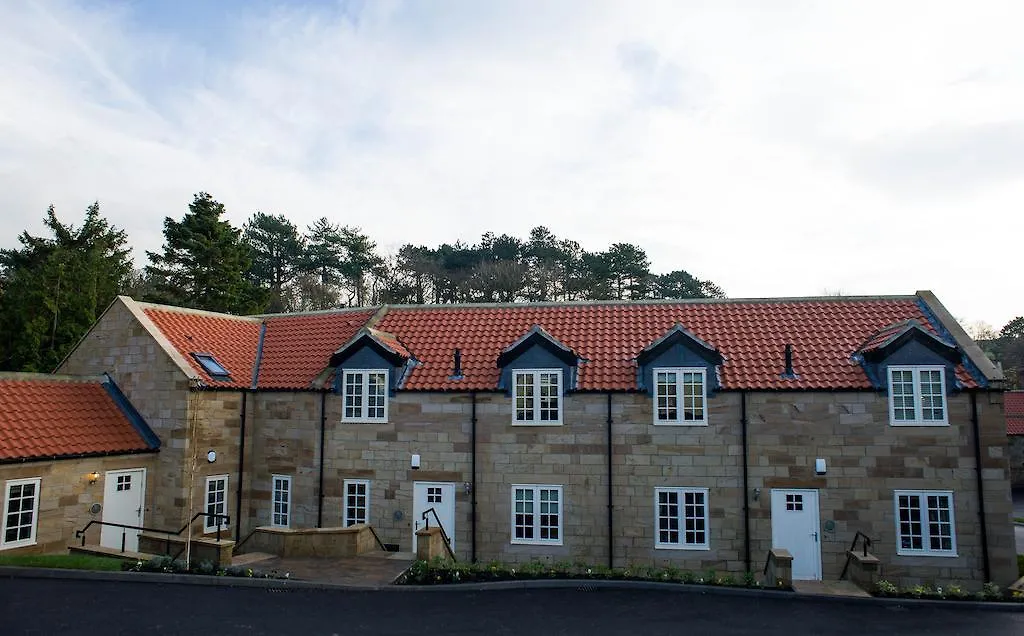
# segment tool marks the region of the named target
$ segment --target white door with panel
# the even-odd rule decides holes
[[[145,499],[145,468],[119,471],[108,471],[105,475],[102,522],[136,526],[143,526]],[[102,546],[121,550],[123,541],[123,548],[128,551],[138,551],[138,542],[139,530],[103,525],[101,531],[100,542]]]
[[[771,495],[772,547],[787,549],[793,557],[792,574],[793,580],[820,580],[822,576],[818,491],[811,489],[772,489]]]
[[[414,482],[413,539],[413,553],[417,548],[415,532],[427,526],[435,527],[439,520],[450,541],[453,551],[455,547],[455,484],[440,482]],[[427,512],[427,520],[422,517]],[[429,512],[432,508],[436,514]]]

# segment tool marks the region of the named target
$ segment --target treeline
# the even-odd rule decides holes
[[[164,219],[164,243],[160,252],[147,252],[148,264],[135,270],[127,235],[101,216],[99,204],[90,205],[80,228],[60,221],[51,205],[44,220],[49,236],[19,235],[20,248],[0,250],[0,369],[51,372],[117,294],[125,293],[146,301],[238,314],[330,309],[336,307],[393,304],[505,302],[724,297],[724,292],[715,284],[680,270],[661,275],[650,272],[650,261],[643,249],[630,243],[614,243],[605,251],[589,252],[574,241],[555,236],[545,227],[535,227],[526,238],[485,233],[476,244],[457,242],[434,247],[406,244],[394,255],[381,255],[375,243],[357,227],[336,224],[323,217],[302,230],[284,216],[257,212],[239,229],[223,219],[224,206],[207,193],[198,193],[181,219]]]

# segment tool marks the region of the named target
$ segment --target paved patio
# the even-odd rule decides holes
[[[794,591],[801,594],[810,594],[828,596],[855,597],[870,597],[871,595],[850,581],[846,580],[839,581],[835,580],[827,581],[793,581],[793,587]]]
[[[288,572],[292,579],[362,587],[376,587],[389,585],[414,562],[413,553],[392,553],[376,552],[354,557],[325,558],[321,557],[281,557],[258,553],[240,555],[233,560],[234,565],[250,567],[264,572],[275,571],[279,573]]]

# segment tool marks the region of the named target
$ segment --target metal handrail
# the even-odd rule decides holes
[[[766,559],[764,567],[761,574],[765,575],[767,574],[768,568],[771,561],[772,554],[770,549],[766,555]]]
[[[387,551],[387,549],[376,532],[372,525],[367,524],[366,528],[367,527],[375,538],[376,542],[382,551]]]
[[[206,512],[197,512],[182,528],[176,531],[172,530],[152,528],[138,525],[126,524],[96,520],[91,520],[81,529],[75,531],[75,538],[81,538],[80,545],[84,547],[87,530],[94,525],[122,528],[121,553],[125,552],[127,528],[143,532],[149,532],[165,534],[166,538],[165,549],[166,553],[170,554],[170,540],[172,536],[179,536],[183,533],[201,516],[217,520],[224,519],[224,524],[217,523],[216,535],[217,541],[221,541],[221,528],[230,523],[230,515]]]
[[[423,512],[421,516],[426,524],[426,528],[430,528],[429,524],[428,513],[433,514],[441,533],[447,552],[453,560],[457,560],[451,546],[450,539],[443,526],[437,514],[435,509],[432,507]]]
[[[253,528],[240,542],[236,543],[232,550],[232,555],[238,554],[241,547],[257,532],[258,528]]]
[[[864,557],[868,556],[868,550],[871,546],[873,540],[862,532],[857,531],[849,549],[847,552],[847,558],[839,578],[840,580],[844,579],[848,571],[852,556],[858,540],[863,538],[862,548]]]

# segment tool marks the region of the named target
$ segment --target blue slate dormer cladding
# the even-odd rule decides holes
[[[861,365],[872,385],[884,393],[888,393],[888,366],[905,366],[928,365],[941,366],[945,368],[946,391],[951,392],[962,388],[956,377],[956,367],[963,362],[963,355],[955,346],[935,336],[925,329],[915,320],[908,321],[888,327],[869,339],[869,344],[863,346],[853,355],[853,359]]]
[[[343,375],[342,371],[346,369],[389,369],[389,395],[393,396],[396,389],[400,388],[407,374],[416,363],[415,358],[403,351],[399,351],[389,346],[367,329],[363,329],[351,340],[332,355],[329,364],[337,370],[334,381],[334,391],[340,393]]]
[[[653,386],[653,372],[654,368],[677,367],[704,368],[706,373],[708,397],[722,387],[717,369],[724,361],[723,356],[710,344],[701,339],[680,324],[676,324],[672,329],[648,346],[636,357],[637,371],[637,385],[639,390],[650,392]]]
[[[501,352],[497,360],[497,366],[501,369],[498,388],[510,395],[512,387],[512,372],[517,369],[562,369],[562,391],[563,395],[577,388],[578,366],[581,359],[576,353],[553,337],[540,326],[535,325],[527,333]]]

